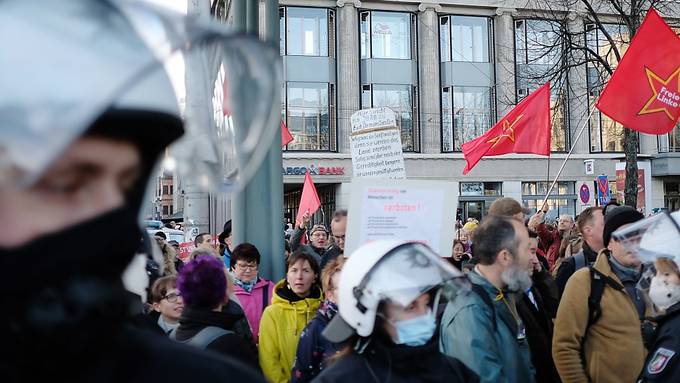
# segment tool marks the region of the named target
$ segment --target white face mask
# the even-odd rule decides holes
[[[680,285],[672,284],[656,277],[652,277],[649,293],[650,298],[655,305],[660,309],[664,310],[680,301]]]

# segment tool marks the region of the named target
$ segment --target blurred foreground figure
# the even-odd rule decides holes
[[[258,382],[261,378],[236,362],[195,350],[148,332],[137,331],[126,325],[130,303],[120,275],[133,258],[143,237],[138,221],[147,183],[159,155],[184,132],[176,97],[157,52],[151,52],[141,26],[167,33],[161,35],[178,39],[164,48],[188,47],[194,36],[210,36],[210,41],[224,42],[223,36],[211,29],[202,30],[182,17],[166,14],[139,4],[114,1],[71,0],[42,2],[10,1],[0,2],[0,35],[12,38],[4,42],[0,63],[0,197],[0,264],[7,273],[0,281],[2,289],[4,344],[0,357],[0,381],[140,382],[231,381]]]
[[[615,231],[612,235],[630,252],[637,255],[645,266],[644,275],[637,287],[653,305],[655,316],[654,321],[658,326],[654,335],[646,339],[649,351],[638,381],[643,383],[648,382],[680,382],[680,365],[677,361],[680,357],[680,237],[680,211],[670,214],[664,212]]]

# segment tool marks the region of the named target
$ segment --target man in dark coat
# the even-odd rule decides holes
[[[530,251],[533,268],[532,273],[533,286],[518,298],[516,305],[517,311],[525,326],[526,336],[531,353],[532,362],[536,370],[536,381],[543,383],[559,383],[560,379],[552,359],[551,347],[553,328],[552,320],[555,316],[558,302],[556,285],[537,257],[536,252],[538,245],[538,240],[537,236],[530,235]]]

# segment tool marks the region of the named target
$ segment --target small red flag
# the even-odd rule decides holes
[[[310,214],[314,214],[321,206],[320,200],[310,174],[309,169],[305,176],[305,177],[299,208],[297,213],[296,222],[298,223],[302,222],[302,217],[306,211],[310,213]]]
[[[550,121],[550,84],[546,83],[523,100],[501,120],[483,135],[462,145],[462,150],[467,162],[463,175],[467,174],[484,156],[494,156],[511,153],[532,153],[542,155],[550,155],[551,128]]]
[[[650,134],[664,134],[672,131],[680,116],[680,39],[658,14],[654,9],[650,8],[645,19],[633,38],[631,43],[601,95],[596,106],[600,111],[627,128]]]
[[[282,147],[284,147],[288,144],[294,140],[294,138],[288,129],[284,121],[282,119],[281,124],[282,145]]]

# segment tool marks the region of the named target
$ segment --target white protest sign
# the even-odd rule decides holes
[[[394,112],[387,107],[360,110],[354,113],[351,117],[352,132],[350,138],[350,142],[354,177],[372,178],[405,179],[404,159],[401,140],[401,133],[396,124],[396,118]]]
[[[456,208],[458,201],[458,182],[438,181],[356,179],[352,180],[345,253],[349,255],[363,244],[380,239],[391,239],[413,241],[425,243],[442,256],[450,256],[453,242]]]

